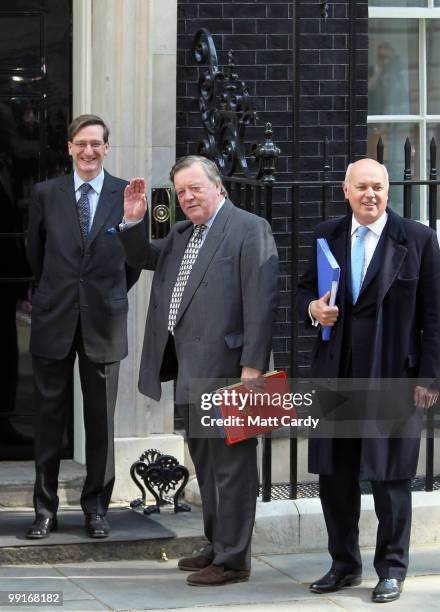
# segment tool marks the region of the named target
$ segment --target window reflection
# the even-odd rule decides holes
[[[411,143],[411,160],[412,178],[419,178],[419,132],[417,124],[403,123],[369,123],[368,128],[367,156],[377,159],[377,143],[381,135],[384,148],[384,154],[383,161],[389,172],[390,180],[403,180],[405,163],[404,150],[405,141],[408,136]],[[403,186],[390,186],[389,199],[389,206],[403,216]],[[420,215],[420,187],[414,187],[412,194],[412,218],[418,219]]]
[[[369,0],[369,7],[427,7],[427,0]],[[435,1],[440,4],[440,0]]]
[[[435,19],[427,21],[427,85],[428,89],[427,104],[427,108],[428,114],[440,114],[440,27],[440,20]]]
[[[418,82],[419,77],[418,56],[418,24],[417,20],[398,19],[393,22],[389,20],[371,19],[369,27],[369,75],[368,86],[370,115],[399,114],[417,114],[419,110],[419,99]]]

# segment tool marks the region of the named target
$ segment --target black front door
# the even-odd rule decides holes
[[[31,358],[28,350],[31,316],[31,292],[32,280],[25,254],[25,244],[30,196],[35,182],[63,173],[69,164],[66,148],[66,130],[71,114],[71,0],[1,0],[0,5],[0,293],[0,460],[33,459],[32,373]],[[63,452],[64,457],[72,457],[72,418],[69,418]]]

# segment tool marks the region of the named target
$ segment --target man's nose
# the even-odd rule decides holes
[[[368,197],[375,198],[375,193],[372,187],[369,187],[367,190],[367,194],[366,194]]]

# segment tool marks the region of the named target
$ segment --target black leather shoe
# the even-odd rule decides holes
[[[373,591],[372,596],[372,601],[376,603],[384,603],[397,600],[399,598],[403,588],[403,580],[392,578],[388,578],[384,579],[380,579]]]
[[[361,583],[362,577],[360,573],[345,573],[336,569],[332,569],[320,579],[311,584],[309,588],[312,592],[319,593],[327,593],[337,591],[345,587],[357,586]]]
[[[51,518],[49,517],[37,516],[34,522],[31,526],[26,533],[26,538],[31,539],[42,539],[48,537],[52,531],[56,531],[58,526],[56,517]]]
[[[109,525],[105,517],[99,514],[86,514],[85,521],[85,525],[86,533],[89,537],[96,538],[105,538],[109,536],[110,529]]]

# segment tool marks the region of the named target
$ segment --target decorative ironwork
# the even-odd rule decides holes
[[[281,152],[280,148],[272,140],[273,133],[271,124],[267,122],[265,132],[265,143],[258,145],[253,145],[252,150],[254,156],[260,164],[256,178],[262,180],[267,183],[271,182],[272,183],[276,181],[274,173],[276,169],[277,160]]]
[[[193,56],[198,65],[207,65],[207,69],[201,72],[198,85],[201,119],[207,135],[199,144],[198,153],[215,161],[223,175],[228,176],[239,173],[250,176],[250,171],[246,157],[244,139],[247,125],[256,124],[257,114],[253,107],[248,87],[245,82],[240,80],[236,72],[232,49],[228,54],[228,64],[223,70],[219,67],[215,45],[209,30],[201,29],[196,34],[193,44]],[[259,168],[257,177],[266,182],[273,182],[276,162],[281,150],[272,142],[271,124],[266,124],[266,142],[262,145],[254,145],[252,149],[254,153],[258,153]]]
[[[327,20],[329,15],[329,4],[328,0],[322,0],[321,3],[321,15],[324,20]]]
[[[156,449],[149,449],[143,453],[139,459],[133,463],[130,469],[130,475],[142,494],[142,498],[133,500],[130,504],[132,508],[144,506],[144,514],[160,513],[160,508],[169,505],[174,505],[174,513],[191,511],[190,506],[178,501],[188,481],[189,475],[188,469],[179,463],[177,459],[170,455],[165,455]],[[151,493],[156,501],[154,505],[146,505],[147,490]],[[168,494],[176,489],[174,494],[171,498]]]

